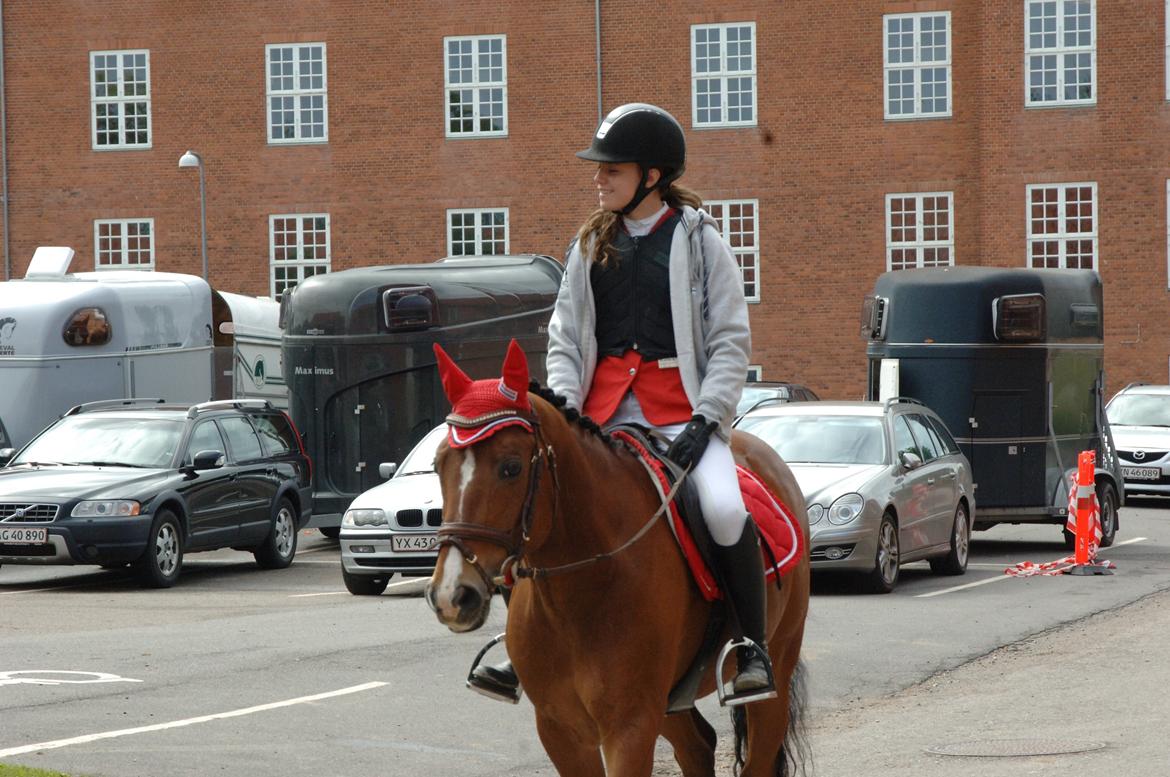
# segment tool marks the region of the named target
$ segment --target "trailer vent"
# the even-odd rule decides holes
[[[1046,335],[1046,318],[1045,299],[1042,294],[1034,294],[1009,295],[997,298],[992,303],[994,332],[997,340],[1010,342],[1043,340]]]
[[[871,340],[884,340],[886,335],[887,312],[889,305],[889,299],[875,295],[868,295],[864,298],[861,319],[861,335],[865,338]]]
[[[385,329],[390,332],[419,330],[438,326],[438,306],[436,297],[432,288],[428,286],[412,286],[385,289],[382,293]]]

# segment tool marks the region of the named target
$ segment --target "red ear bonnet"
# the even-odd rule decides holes
[[[445,418],[449,426],[448,442],[452,447],[461,448],[485,439],[503,427],[519,425],[533,432],[532,410],[528,396],[529,371],[526,356],[514,338],[509,345],[502,369],[502,377],[473,381],[463,372],[437,343],[433,345],[444,391],[452,406],[452,413]]]

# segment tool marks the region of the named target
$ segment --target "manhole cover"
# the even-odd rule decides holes
[[[933,746],[925,750],[930,753],[951,756],[984,757],[1014,757],[1069,754],[1086,752],[1105,748],[1105,743],[1048,739],[1000,739],[998,740],[980,740]]]

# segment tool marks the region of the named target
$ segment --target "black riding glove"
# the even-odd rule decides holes
[[[702,414],[695,414],[692,419],[683,430],[673,441],[667,451],[667,457],[686,470],[700,460],[708,444],[711,435],[718,426],[716,422],[709,422]]]

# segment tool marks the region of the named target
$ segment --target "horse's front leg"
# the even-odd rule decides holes
[[[606,777],[606,770],[601,758],[601,753],[595,736],[589,736],[585,730],[576,728],[561,715],[543,714],[538,710],[536,720],[538,734],[544,748],[560,777]]]

